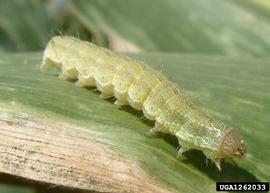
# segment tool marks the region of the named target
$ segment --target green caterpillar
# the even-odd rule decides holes
[[[142,62],[131,59],[127,57],[117,55],[106,49],[73,37],[63,36],[56,36],[51,39],[44,52],[43,61],[41,65],[41,70],[46,71],[52,68],[62,69],[59,78],[64,79],[78,79],[76,85],[81,87],[96,86],[101,93],[101,98],[116,97],[115,104],[119,106],[124,105],[129,105],[138,110],[142,110],[145,117],[151,120],[155,120],[155,126],[147,133],[152,136],[158,132],[168,133],[177,137],[180,147],[178,151],[179,157],[186,151],[192,149],[200,150],[210,159],[215,163],[219,170],[221,170],[221,163],[226,159],[239,157],[243,157],[246,151],[244,142],[235,129],[227,125],[196,108],[190,100],[176,84],[168,80],[164,75]]]

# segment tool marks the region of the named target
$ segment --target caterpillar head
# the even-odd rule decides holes
[[[224,136],[221,142],[220,147],[220,152],[225,155],[225,156],[234,158],[235,157],[242,157],[245,155],[246,151],[245,143],[244,142],[241,138],[239,134],[237,133],[235,129],[229,129],[227,133]]]
[[[246,150],[245,144],[238,133],[237,133],[235,129],[229,129],[226,133],[221,141],[219,149],[219,156],[215,157],[217,158],[212,159],[219,170],[220,171],[221,171],[224,160],[227,162],[235,163],[233,159],[234,158],[241,158],[245,156]]]

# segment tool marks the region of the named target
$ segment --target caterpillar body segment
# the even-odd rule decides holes
[[[132,92],[131,86],[135,84],[136,84],[136,77],[140,76],[140,74],[144,73],[147,68],[143,63],[139,63],[132,61],[125,63],[127,64],[120,67],[122,68],[118,68],[117,72],[114,76],[113,83],[114,89],[114,93],[116,100],[115,104],[119,105],[119,106],[131,103],[136,109],[136,101],[132,101],[133,97],[135,98],[134,94]]]
[[[146,118],[150,119],[151,120],[155,120],[157,116],[158,117],[159,117],[161,109],[165,103],[167,101],[174,97],[180,93],[180,89],[173,83],[170,82],[166,79],[165,79],[162,81],[151,90],[148,97],[144,103],[143,108],[143,112]]]
[[[220,163],[225,159],[238,158],[244,156],[246,149],[243,141],[235,129],[214,118],[210,115],[199,110],[176,84],[170,81],[161,73],[142,62],[131,59],[127,57],[118,55],[104,48],[102,48],[88,42],[82,41],[76,38],[67,36],[56,36],[51,39],[44,52],[43,59],[40,69],[44,72],[52,68],[57,68],[61,70],[59,78],[64,79],[77,79],[76,85],[82,87],[96,87],[101,93],[101,98],[116,97],[115,104],[119,106],[127,104],[138,110],[142,110],[146,118],[156,121],[154,127],[146,134],[153,135],[159,132],[168,133],[176,136],[179,142],[178,155],[181,157],[184,152],[190,149],[199,149],[221,169]]]
[[[144,105],[145,100],[147,99],[152,89],[162,82],[163,78],[164,79],[158,72],[148,69],[144,69],[146,70],[142,70],[134,79],[128,90],[128,101],[130,105],[134,108],[138,110],[142,110]]]

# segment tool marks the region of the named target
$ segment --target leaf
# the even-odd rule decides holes
[[[21,186],[17,186],[8,184],[4,184],[0,183],[0,192],[3,193],[33,193],[35,192],[34,189],[28,188]]]
[[[152,63],[156,69],[161,69],[173,80],[180,84],[193,98],[196,104],[228,123],[237,127],[245,139],[248,149],[247,157],[234,166],[226,163],[222,172],[218,171],[212,163],[206,164],[206,158],[201,152],[195,151],[186,152],[187,160],[183,162],[176,158],[177,140],[172,136],[149,138],[144,135],[153,125],[154,123],[141,120],[142,114],[130,108],[117,109],[112,102],[100,99],[97,93],[89,90],[75,87],[72,82],[58,80],[54,72],[50,74],[42,74],[39,70],[41,59],[41,53],[26,53],[24,54],[10,54],[0,55],[0,102],[15,108],[19,105],[24,107],[22,113],[37,114],[76,124],[95,134],[98,140],[104,143],[113,150],[130,160],[134,161],[142,167],[154,178],[167,186],[175,189],[180,192],[215,192],[215,181],[269,181],[270,166],[269,137],[268,133],[270,104],[269,87],[269,60],[264,60],[245,58],[225,58],[221,57],[171,54],[144,54],[133,56]]]
[[[19,51],[32,50],[41,50],[50,38],[50,36],[61,33],[75,36],[79,36],[83,39],[90,40],[101,46],[107,46],[109,40],[111,48],[117,51],[136,52],[143,50],[148,51],[159,51],[193,53],[205,53],[229,55],[244,55],[267,56],[270,49],[269,35],[270,29],[269,20],[270,16],[269,8],[270,10],[269,1],[265,0],[256,1],[252,0],[226,1],[216,1],[212,0],[198,1],[170,0],[170,2],[159,0],[151,0],[146,1],[140,0],[128,2],[124,0],[74,1],[62,0],[52,1],[32,0],[24,1],[8,0],[10,1],[0,0],[0,50],[15,50]],[[154,5],[154,9],[150,8]],[[18,14],[20,18],[18,21]]]
[[[205,53],[229,55],[248,55],[265,56],[269,54],[270,48],[270,43],[269,39],[270,29],[269,21],[270,17],[269,10],[269,2],[265,1],[244,0],[236,1],[217,1],[213,0],[197,1],[171,0],[172,1],[156,0],[150,0],[146,1],[142,0],[131,1],[119,0],[101,0],[97,1],[93,0],[87,1],[77,0],[71,2],[71,12],[79,22],[90,25],[96,30],[104,32],[110,39],[112,48],[119,51],[119,43],[121,47],[122,51],[136,51],[140,50],[153,51],[179,52],[190,53]]]
[[[25,51],[42,50],[51,37],[55,35],[60,33],[67,34],[71,34],[75,36],[79,34],[83,38],[87,39],[91,39],[91,34],[85,27],[81,25],[67,12],[68,2],[67,0],[59,1],[27,0],[28,1],[22,0],[23,1],[9,0],[11,1],[0,0],[0,50],[19,51]]]
[[[26,4],[25,1],[8,1],[0,0],[0,35],[1,47],[10,50],[34,50],[38,48],[41,49],[44,43],[46,43],[49,38],[50,31],[50,27],[54,25],[51,17],[48,17],[48,14],[46,14],[46,9],[41,5],[42,1],[29,1]]]

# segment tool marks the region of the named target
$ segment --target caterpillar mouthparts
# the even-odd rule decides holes
[[[146,135],[154,135],[159,132],[166,133],[176,136],[179,142],[178,157],[182,157],[183,153],[191,149],[201,150],[205,155],[215,163],[219,170],[221,170],[221,163],[226,159],[241,157],[245,156],[246,150],[244,142],[234,128],[230,127],[206,113],[199,110],[176,84],[168,80],[165,75],[140,61],[134,60],[128,57],[119,55],[112,52],[107,49],[97,46],[89,42],[83,41],[73,37],[65,36],[55,36],[49,41],[44,52],[43,59],[40,69],[44,72],[52,68],[56,68],[62,70],[58,77],[63,80],[70,79],[77,79],[76,86],[83,87],[95,86],[101,93],[101,98],[116,97],[116,106],[129,105],[138,110],[142,110],[145,117],[151,120],[155,120],[155,126]]]

